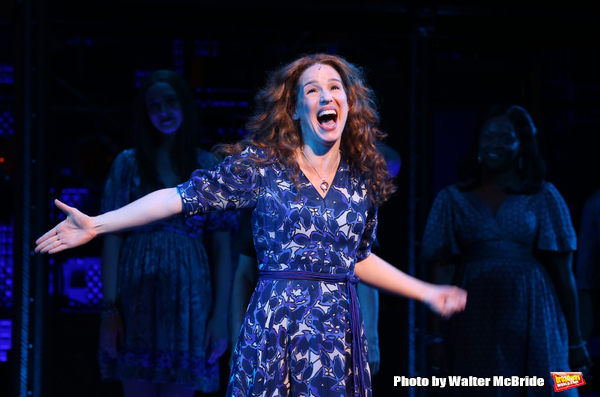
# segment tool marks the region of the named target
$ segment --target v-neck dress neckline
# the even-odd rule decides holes
[[[330,192],[335,185],[340,173],[340,169],[342,168],[343,158],[340,158],[339,162],[335,171],[334,176],[327,190],[323,196],[320,191],[320,186],[315,186],[310,180],[302,169],[300,167],[300,173],[305,180],[304,182],[311,186],[317,194],[322,200],[326,200]]]
[[[498,208],[495,215],[491,210],[479,196],[473,191],[467,191],[469,192],[464,192],[464,196],[471,205],[479,212],[483,215],[488,216],[492,219],[497,222],[499,220],[504,208],[515,198],[515,194],[509,194],[503,201]]]

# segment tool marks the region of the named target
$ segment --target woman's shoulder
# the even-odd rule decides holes
[[[209,170],[214,169],[220,172],[239,174],[255,173],[266,174],[269,170],[277,167],[278,161],[274,157],[269,158],[269,153],[267,150],[254,146],[249,145],[239,150],[225,154],[225,157],[217,161],[210,153],[209,155],[214,162],[210,167],[201,167],[202,169]]]
[[[456,200],[461,197],[465,195],[465,190],[463,189],[464,185],[459,183],[455,183],[444,187],[437,193],[436,197],[441,200],[453,199]]]
[[[199,167],[204,169],[211,168],[213,167],[215,163],[215,159],[213,155],[208,151],[201,148],[197,148],[197,163]]]
[[[584,208],[584,212],[588,212],[591,211],[595,213],[599,213],[600,215],[600,189],[597,189],[586,200]]]
[[[237,157],[240,160],[245,163],[250,162],[258,169],[278,167],[281,167],[281,163],[278,158],[276,154],[273,154],[273,152],[266,149],[251,145],[248,145],[243,149]]]
[[[568,211],[567,205],[563,197],[559,191],[553,183],[545,181],[542,185],[540,190],[535,196],[539,197],[537,202],[539,208],[549,209],[561,211]]]
[[[238,160],[250,159],[254,158],[259,159],[264,158],[265,154],[265,150],[252,146],[247,146],[238,153],[228,154],[224,160],[234,162]],[[214,154],[208,151],[198,147],[197,152],[197,158],[198,164],[202,169],[211,168],[218,162]]]
[[[123,151],[119,152],[116,158],[123,159],[121,160],[127,159],[131,159],[135,160],[136,154],[136,149],[134,148],[128,148],[130,149],[121,150]]]
[[[266,149],[261,148],[251,144],[246,144],[243,141],[242,143],[230,145],[218,145],[226,147],[223,149],[218,148],[217,153],[226,158],[238,159],[239,158],[264,158],[267,152]]]
[[[112,164],[112,168],[117,167],[121,168],[126,167],[133,167],[136,162],[136,151],[133,147],[129,149],[126,149],[118,153],[115,158]]]
[[[544,181],[541,186],[540,191],[539,189],[538,195],[541,195],[551,197],[558,197],[562,199],[562,196],[554,184],[550,182],[546,181]]]
[[[451,210],[461,201],[464,194],[462,191],[460,191],[457,184],[453,184],[444,187],[438,191],[433,196],[433,201],[431,205],[431,211],[444,211]]]
[[[267,151],[266,149],[251,145],[246,145],[242,151],[241,150],[240,156],[245,157],[254,157],[262,159],[265,159],[268,155]]]

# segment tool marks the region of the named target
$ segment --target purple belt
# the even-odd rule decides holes
[[[356,284],[360,281],[359,277],[353,274],[339,275],[317,273],[313,272],[295,271],[273,271],[259,270],[259,278],[278,280],[280,279],[318,281],[338,283],[347,283],[350,302],[351,325],[352,335],[352,353],[354,380],[354,396],[365,396],[365,387],[363,361],[361,358],[362,346],[360,339],[359,304],[356,288]]]

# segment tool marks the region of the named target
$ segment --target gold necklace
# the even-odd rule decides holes
[[[329,184],[326,180],[332,172],[337,166],[341,153],[342,152],[338,152],[338,159],[334,164],[334,165],[330,170],[325,177],[326,178],[323,178],[309,159],[304,152],[302,148],[301,151],[303,155],[309,164],[317,174],[322,181],[320,185],[320,187],[324,193],[325,192],[329,189]]]

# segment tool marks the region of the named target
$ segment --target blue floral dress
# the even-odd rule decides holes
[[[186,216],[204,212],[246,208],[253,209],[252,226],[260,271],[295,272],[330,275],[352,275],[355,263],[369,255],[377,224],[377,210],[367,195],[365,181],[353,175],[347,163],[342,159],[326,197],[322,198],[304,175],[300,174],[300,193],[295,187],[282,165],[276,160],[268,165],[256,165],[243,159],[250,155],[264,156],[249,147],[239,156],[230,156],[213,171],[197,170],[190,181],[179,186]],[[351,333],[349,283],[269,278],[260,278],[245,315],[234,355],[227,396],[354,396],[357,371],[352,359],[361,364],[363,384],[357,391],[364,396],[371,396],[370,374],[367,359],[367,347],[362,320],[358,318],[358,335]],[[360,337],[360,347],[352,349],[352,336]]]
[[[210,214],[184,218],[172,218],[166,221],[141,228],[124,234],[119,258],[118,277],[118,299],[125,326],[125,343],[120,348],[117,359],[112,359],[101,350],[99,357],[102,377],[106,380],[126,379],[179,384],[207,392],[217,391],[219,387],[219,372],[217,363],[209,364],[203,348],[205,329],[212,306],[211,278],[208,259],[203,244],[204,232],[228,229],[234,220],[220,214]],[[118,155],[113,164],[106,184],[102,207],[103,212],[119,208],[144,195],[137,170],[134,150],[125,150]],[[198,166],[208,168],[214,166],[213,158],[208,152],[198,150]]]
[[[567,328],[554,286],[545,268],[534,256],[534,250],[565,252],[576,250],[576,237],[567,206],[553,184],[545,183],[539,193],[529,195],[510,194],[494,216],[473,192],[461,192],[455,184],[442,190],[435,199],[427,224],[422,244],[421,258],[427,261],[456,260],[456,283],[468,291],[468,299],[465,311],[453,317],[450,322],[449,348],[451,352],[451,375],[487,377],[498,376],[541,377],[545,379],[544,387],[463,387],[447,388],[450,394],[465,396],[547,396],[553,394],[553,381],[549,372],[569,371]],[[561,396],[578,394],[576,389],[560,392]]]

